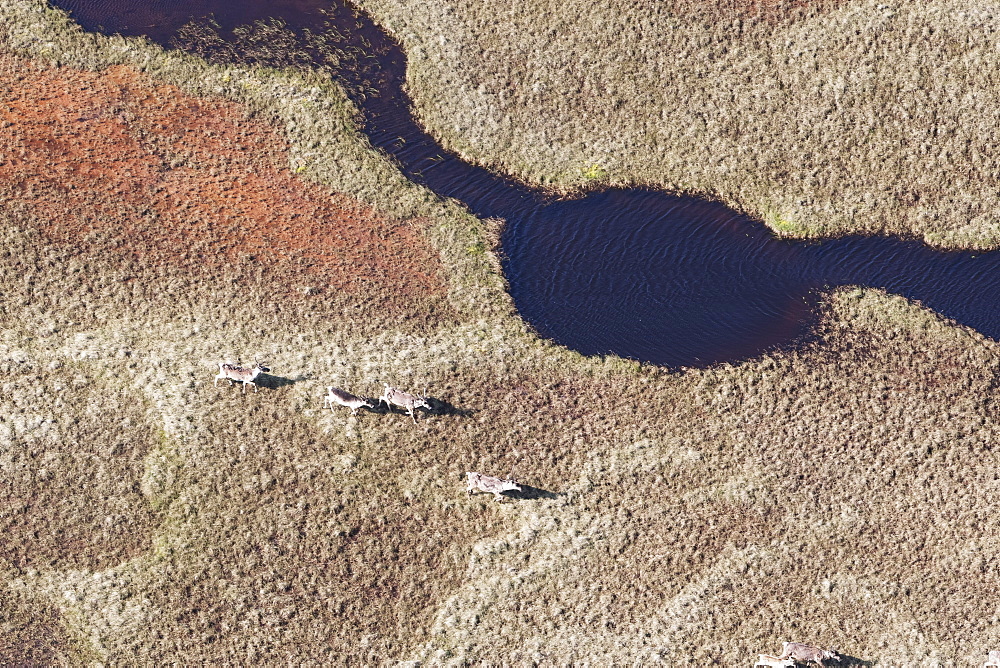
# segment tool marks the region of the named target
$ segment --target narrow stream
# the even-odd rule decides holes
[[[851,237],[817,243],[779,240],[764,225],[715,203],[644,189],[613,189],[570,200],[553,200],[540,191],[513,182],[464,161],[442,149],[415,121],[404,87],[406,58],[399,46],[367,16],[355,9],[318,0],[247,0],[236,4],[226,0],[59,0],[53,3],[67,10],[87,30],[145,36],[168,48],[184,48],[180,28],[192,18],[211,17],[219,36],[232,38],[237,26],[277,16],[296,34],[336,32],[345,52],[360,55],[340,60],[333,72],[362,111],[369,139],[396,159],[405,175],[442,196],[461,200],[476,216],[504,218],[504,269],[517,310],[543,336],[588,355],[610,353],[660,365],[702,367],[723,361],[737,361],[804,340],[816,323],[816,306],[822,291],[844,285],[874,286],[917,301],[994,339],[1000,339],[1000,253],[937,252],[919,242],[882,237]],[[256,56],[258,62],[281,65]]]

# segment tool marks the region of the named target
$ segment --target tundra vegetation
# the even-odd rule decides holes
[[[765,221],[780,235],[817,237],[855,233],[889,233],[919,237],[935,245],[995,248],[1000,244],[1000,130],[995,38],[1000,22],[996,4],[958,0],[910,2],[875,0],[617,0],[613,2],[537,0],[481,3],[476,0],[365,0],[362,4],[400,39],[408,56],[410,93],[422,122],[446,146],[469,159],[524,180],[563,190],[606,184],[646,184],[713,197]]]
[[[533,337],[513,311],[492,252],[494,228],[405,180],[356,130],[356,113],[337,84],[314,72],[207,61],[133,39],[85,34],[39,0],[0,0],[0,324],[0,533],[0,663],[209,663],[572,662],[737,665],[793,639],[887,665],[970,665],[999,644],[998,579],[997,343],[893,295],[848,288],[829,295],[814,342],[737,364],[674,372],[616,358],[586,358]],[[524,178],[569,189],[586,173],[609,182],[640,180],[779,211],[793,232],[905,231],[945,243],[993,246],[990,122],[996,54],[978,48],[994,17],[955,3],[830,3],[821,8],[707,10],[696,4],[505,3],[416,3],[364,2],[402,40],[411,57],[411,89],[428,127],[469,156]],[[454,406],[412,422],[364,411],[353,417],[323,410],[323,389],[332,383],[372,397],[385,377]],[[508,504],[464,494],[465,471],[506,471],[514,464],[526,493]],[[212,386],[218,362],[256,354],[270,363],[256,394]],[[834,97],[821,115],[814,97],[822,82]],[[740,72],[781,86],[738,85]],[[581,85],[578,96],[546,93],[561,85]],[[920,141],[930,142],[924,163],[911,160]],[[895,191],[905,186],[920,196],[910,204]]]

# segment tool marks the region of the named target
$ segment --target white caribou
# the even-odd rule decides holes
[[[270,368],[256,361],[251,368],[243,368],[239,362],[235,364],[223,363],[219,363],[219,372],[216,376],[213,384],[217,385],[218,380],[228,380],[231,386],[235,382],[242,383],[242,390],[244,394],[247,385],[253,386],[256,393],[258,387],[254,382],[262,372],[269,372]]]
[[[396,406],[404,409],[410,416],[414,423],[416,423],[414,409],[419,408],[424,408],[430,410],[432,408],[426,397],[404,392],[391,386],[385,382],[383,394],[378,398],[379,404],[384,403],[389,407]]]
[[[521,491],[521,488],[515,480],[511,478],[504,479],[475,472],[467,472],[468,483],[467,492],[471,496],[475,490],[491,493],[495,494],[495,500],[499,502],[503,501],[502,491]]]

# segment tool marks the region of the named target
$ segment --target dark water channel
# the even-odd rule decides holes
[[[585,354],[610,353],[667,366],[705,366],[716,362],[746,359],[773,348],[792,345],[807,337],[817,318],[815,308],[821,292],[843,284],[877,287],[909,298],[992,338],[1000,340],[1000,253],[936,252],[919,242],[879,237],[852,237],[809,244],[778,239],[762,224],[714,203],[641,189],[610,190],[571,200],[553,200],[542,193],[504,179],[447,153],[414,122],[403,86],[406,59],[399,47],[366,14],[318,0],[57,0],[86,30],[145,36],[167,48],[185,48],[177,33],[190,18],[212,17],[219,35],[227,39],[237,25],[277,16],[298,35],[336,32],[344,57],[327,65],[363,111],[367,136],[395,158],[406,175],[442,196],[458,199],[478,216],[506,219],[502,242],[511,294],[521,315],[544,336]],[[246,60],[278,65],[288,63],[254,55]],[[225,57],[222,49],[208,57]]]

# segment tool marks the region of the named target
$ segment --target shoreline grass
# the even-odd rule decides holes
[[[995,146],[999,145],[994,117],[1000,91],[993,75],[996,58],[990,35],[997,29],[995,13],[959,2],[884,3],[879,0],[806,4],[786,14],[755,15],[691,0],[656,3],[506,3],[484,5],[460,0],[430,5],[404,0],[366,0],[360,4],[400,40],[408,57],[408,86],[418,118],[442,144],[472,162],[543,187],[571,191],[591,186],[596,165],[605,184],[646,186],[714,198],[766,222],[780,235],[815,238],[853,234],[895,234],[946,248],[996,249],[1000,243]]]
[[[665,662],[671,665],[736,665],[789,639],[823,644],[884,665],[960,665],[982,660],[983,649],[1000,643],[992,600],[1000,575],[1000,560],[990,548],[1000,530],[992,499],[996,475],[998,344],[895,296],[853,287],[831,293],[815,344],[738,363],[676,373],[615,358],[586,358],[534,337],[514,314],[488,247],[495,230],[404,180],[352,127],[353,112],[336,86],[299,73],[214,66],[134,40],[84,35],[40,3],[0,0],[1,48],[66,71],[126,64],[194,95],[228,97],[277,126],[291,142],[288,167],[399,218],[420,216],[447,272],[449,310],[425,304],[410,319],[372,307],[360,296],[278,299],[274,286],[293,280],[280,268],[257,266],[205,273],[143,261],[112,248],[106,235],[84,235],[72,251],[39,233],[49,214],[29,196],[3,188],[0,361],[8,371],[3,390],[22,411],[18,429],[0,429],[0,472],[9,479],[15,457],[36,474],[39,460],[72,450],[74,466],[54,469],[54,484],[72,485],[118,471],[133,487],[96,486],[110,504],[134,498],[134,515],[157,514],[140,536],[151,546],[115,563],[28,565],[7,545],[0,554],[0,622],[0,637],[25,638],[24,628],[52,628],[53,656],[71,664],[123,663],[480,663]],[[322,410],[327,383],[372,395],[383,381],[423,390],[457,410],[410,420],[404,415]],[[258,394],[211,383],[217,360],[266,353],[273,371]],[[464,494],[464,471],[504,474],[512,468],[538,494],[502,504]],[[65,400],[58,389],[68,367],[94,382]],[[91,427],[87,407],[135,423],[122,429]],[[105,392],[133,404],[121,415],[99,398]],[[136,456],[107,454],[124,437]],[[0,656],[35,656],[23,641]],[[16,549],[44,548],[28,535]]]

